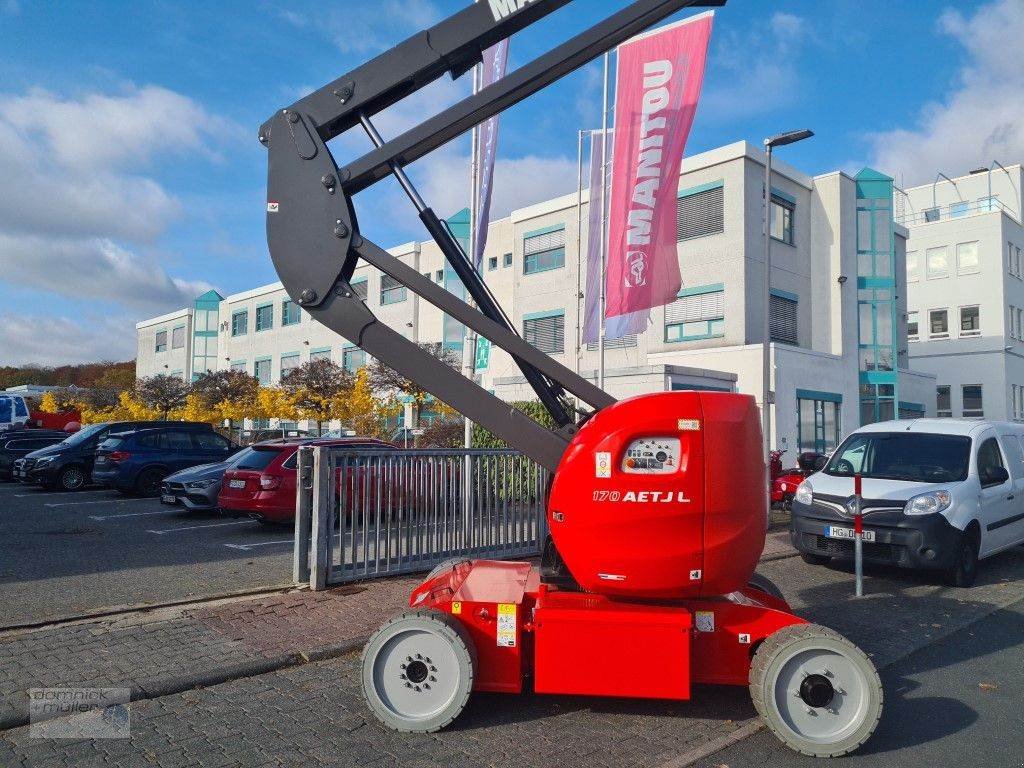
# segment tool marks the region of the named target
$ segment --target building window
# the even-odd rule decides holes
[[[242,360],[232,361],[230,367],[231,370],[234,371],[246,372],[246,361]]]
[[[926,249],[926,276],[928,280],[932,279],[945,278],[949,276],[949,270],[948,249],[945,245],[941,247]]]
[[[949,338],[948,315],[948,310],[943,309],[929,311],[929,338],[934,339],[944,339]]]
[[[286,326],[298,324],[301,318],[301,311],[298,305],[286,298],[282,303],[282,326]]]
[[[531,318],[524,318],[523,329],[524,340],[541,351],[550,354],[560,354],[564,352],[565,323],[564,318],[564,311],[560,313]]]
[[[718,287],[711,289],[691,289],[688,295],[683,296],[665,307],[665,339],[666,343],[705,339],[724,336],[724,289]]]
[[[1015,384],[1011,384],[1011,391],[1012,417],[1014,421],[1020,421],[1024,407],[1024,388]]]
[[[524,240],[524,274],[531,274],[563,267],[565,262],[565,231],[563,226],[557,230],[525,235]]]
[[[255,376],[261,386],[267,386],[271,383],[272,371],[272,363],[271,358],[256,360],[254,370]]]
[[[232,316],[231,335],[234,337],[241,336],[247,334],[248,316],[248,310],[241,310],[233,313]]]
[[[794,298],[772,294],[770,298],[770,340],[796,345],[798,341],[798,301]]]
[[[281,378],[282,380],[292,371],[299,367],[300,367],[300,355],[297,353],[286,354],[281,356]]]
[[[950,214],[951,218],[962,217],[967,215],[969,208],[969,204],[965,201],[960,201],[950,205]]]
[[[907,315],[907,329],[908,341],[919,341],[919,311],[910,311]]]
[[[1016,319],[1017,319],[1017,313],[1016,309],[1012,304],[1008,308],[1009,313],[1008,322],[1008,334],[1011,338],[1018,339],[1018,331]]]
[[[363,301],[366,301],[368,294],[368,280],[365,278],[350,284],[356,297]]]
[[[507,253],[503,255],[503,268],[511,267],[513,263],[513,253]]]
[[[919,279],[919,266],[918,253],[915,251],[906,252],[906,264],[907,282],[917,282]]]
[[[266,305],[257,307],[255,319],[255,331],[259,332],[271,329],[273,328],[273,318],[274,310],[273,305]]]
[[[396,279],[388,275],[381,274],[380,304],[383,306],[404,302],[407,298],[407,288]]]
[[[155,339],[155,352],[159,353],[167,351],[167,330],[156,332]]]
[[[794,204],[773,195],[771,199],[771,212],[770,231],[772,239],[792,245],[794,241],[793,230],[793,221],[795,208]]]
[[[605,350],[618,349],[633,348],[637,346],[637,336],[633,334],[614,339],[605,339]],[[585,347],[589,351],[599,351],[600,346],[598,342],[588,342]]]
[[[444,269],[440,269],[435,272],[435,279],[438,284],[443,284],[444,280]]]
[[[366,365],[366,355],[365,351],[357,347],[343,349],[343,368],[352,373],[355,373]]]
[[[974,385],[962,385],[962,404],[963,402],[962,414],[964,418],[980,418],[984,416],[983,403],[983,388],[981,384]]]
[[[951,385],[939,385],[936,390],[936,412],[938,417],[943,418],[947,418],[952,417],[951,394]]]
[[[967,337],[980,336],[980,313],[979,306],[960,307],[960,337]]]
[[[498,267],[498,256],[493,256],[488,258],[488,271],[495,271]]]
[[[311,362],[318,360],[331,360],[331,351],[328,347],[324,349],[319,349],[311,350],[309,358]]]
[[[798,426],[798,448],[800,452],[811,451],[822,453],[829,453],[835,449],[840,442],[841,430],[841,400],[838,395],[834,396],[826,393],[815,393],[798,390],[797,404]]]
[[[940,217],[940,213],[938,208],[931,208],[923,210],[924,220],[927,223],[938,221]]]
[[[677,240],[681,241],[720,233],[724,232],[724,186],[720,182],[710,188],[698,188],[693,191],[682,191],[677,201]]]
[[[185,344],[185,326],[175,327],[172,331],[171,344],[171,349],[183,349]]]
[[[979,272],[980,268],[978,248],[978,241],[963,243],[957,244],[956,248],[957,260],[957,268],[958,274],[971,274]]]

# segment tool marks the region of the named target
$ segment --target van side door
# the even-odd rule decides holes
[[[977,477],[980,484],[979,514],[982,530],[980,554],[984,556],[1006,546],[1009,541],[1009,531],[1015,514],[1017,498],[1011,477],[1007,468],[1008,461],[994,430],[985,430],[976,441],[977,446],[975,458]]]

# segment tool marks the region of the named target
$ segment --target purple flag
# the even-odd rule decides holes
[[[591,131],[590,199],[589,204],[587,266],[585,297],[583,341],[590,344],[599,343],[600,325],[601,247],[601,231],[605,196],[607,196],[610,179],[606,177],[602,185],[603,154],[604,144],[601,131]],[[606,319],[605,340],[617,339],[627,335],[642,333],[647,327],[648,311],[639,311]],[[613,145],[611,139],[613,132],[609,131],[608,149],[611,157]],[[612,167],[609,161],[606,169]]]
[[[497,115],[484,122],[479,128],[477,168],[479,176],[478,186],[476,251],[473,256],[474,265],[479,272],[481,268],[483,255],[487,240],[492,194],[493,180],[497,146],[499,119]],[[507,69],[508,39],[498,43],[484,52],[482,58],[482,74],[480,89],[486,88],[504,77]]]

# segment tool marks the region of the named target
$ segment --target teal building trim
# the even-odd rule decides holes
[[[562,223],[535,230],[528,232],[523,235],[524,240],[543,235],[565,230],[565,224]]]
[[[709,182],[695,186],[679,190],[677,197],[680,198],[688,197],[703,192],[724,187],[724,179],[719,179],[714,181]]]
[[[686,288],[681,289],[676,295],[680,298],[724,291],[724,283],[716,283]]]
[[[796,389],[796,395],[797,399],[814,400],[839,403],[843,403],[843,398],[842,394],[822,391],[803,389]]]
[[[780,289],[773,288],[770,292],[772,296],[789,300],[795,302],[799,302],[798,294]]]
[[[551,310],[531,313],[523,314],[523,321],[548,318],[552,317],[565,316],[565,309],[555,309],[557,310]]]

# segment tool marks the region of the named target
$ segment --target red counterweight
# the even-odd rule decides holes
[[[752,398],[728,393],[666,392],[621,401],[597,413],[576,435],[554,476],[547,519],[553,540],[569,571],[583,589],[597,594],[634,598],[686,598],[726,594],[747,585],[763,548],[766,528],[766,481],[756,407]]]

